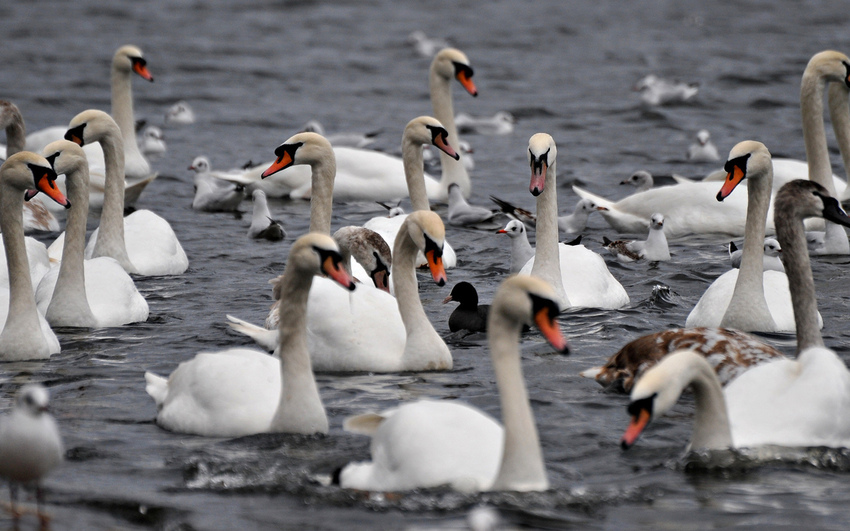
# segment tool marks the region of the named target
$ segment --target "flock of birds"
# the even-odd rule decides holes
[[[807,162],[774,159],[764,144],[743,140],[732,149],[723,169],[698,182],[678,177],[672,186],[654,186],[652,175],[639,171],[624,182],[637,190],[616,202],[573,186],[580,199],[572,215],[558,216],[556,142],[546,132],[528,139],[529,191],[537,200],[534,214],[494,197],[497,209],[468,204],[473,183],[461,156],[459,130],[503,135],[515,122],[507,112],[480,121],[453,111],[451,85],[455,80],[471,95],[477,95],[471,62],[459,49],[430,45],[419,34],[410,36],[420,52],[433,58],[429,73],[433,116],[414,117],[404,128],[401,158],[367,149],[373,135],[323,135],[321,124],[312,123],[277,147],[269,163],[215,173],[206,157],[197,157],[188,168],[195,172],[194,210],[233,211],[249,193],[255,206],[248,237],[281,240],[288,235],[269,211],[267,197],[310,198],[310,230],[292,243],[284,273],[272,282],[276,302],[262,326],[228,315],[231,328],[252,337],[262,349],[238,348],[199,353],[166,376],[145,373],[146,391],[157,404],[157,425],[174,432],[229,437],[267,432],[326,433],[330,427],[313,371],[372,372],[451,370],[453,355],[426,315],[418,294],[417,268],[427,267],[435,283],[446,284],[446,269],[459,265],[440,216],[430,210],[431,200],[448,203],[448,224],[477,227],[505,216],[512,218],[499,232],[511,241],[510,277],[500,284],[491,305],[480,305],[474,285],[459,282],[444,301],[460,303],[449,319],[450,331],[486,332],[502,405],[502,422],[460,401],[420,400],[346,419],[344,429],[372,437],[372,461],[344,465],[333,477],[344,488],[391,491],[443,485],[466,491],[495,490],[535,491],[548,489],[546,469],[521,369],[519,343],[523,330],[535,325],[558,353],[570,352],[556,320],[561,310],[572,307],[620,309],[631,301],[602,256],[580,243],[589,216],[596,211],[619,233],[647,234],[646,240],[604,240],[607,251],[619,262],[671,260],[667,239],[693,234],[722,233],[745,238],[741,252],[730,243],[731,269],[710,286],[687,319],[686,328],[660,331],[631,341],[604,364],[582,374],[631,395],[623,448],[633,445],[652,420],[668,411],[687,387],[697,397],[692,449],[765,446],[850,446],[850,370],[823,342],[809,254],[850,254],[845,227],[850,224],[839,203],[850,191],[831,171],[824,132],[822,94],[828,85],[834,125],[844,153],[849,114],[850,58],[836,51],[815,54],[803,75],[801,98]],[[6,160],[0,168],[0,219],[3,247],[0,360],[45,359],[62,348],[51,327],[109,327],[147,320],[149,307],[134,285],[133,277],[184,274],[189,261],[167,220],[146,209],[123,214],[156,176],[145,158],[165,151],[161,130],[148,126],[137,139],[130,82],[132,73],[153,81],[140,48],[124,45],[113,56],[113,111],[84,110],[66,125],[26,135],[22,116],[13,103],[0,101],[0,120],[7,133]],[[12,412],[0,420],[0,474],[14,484],[37,482],[62,461],[62,443],[42,385],[22,386]],[[382,201],[392,214],[331,232],[334,200]],[[694,98],[698,89],[648,76],[637,85],[647,103],[655,105]],[[746,332],[789,332],[797,334],[798,356],[790,359]],[[24,233],[67,209],[65,230],[48,248]],[[690,160],[718,160],[718,155],[705,130],[687,153]],[[195,119],[187,102],[179,102],[165,120],[189,124]],[[425,173],[427,147],[439,153],[441,177]],[[100,226],[85,240],[89,208],[100,210]],[[803,226],[807,218],[822,218],[819,234],[808,237]],[[410,214],[390,205],[401,197],[411,198]],[[529,245],[527,228],[536,230],[536,247]]]

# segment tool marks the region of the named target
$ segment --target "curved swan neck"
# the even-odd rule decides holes
[[[430,210],[430,205],[425,184],[424,171],[424,164],[422,151],[423,147],[405,136],[402,143],[402,155],[404,171],[413,211],[422,210]]]
[[[789,282],[789,288],[793,304],[797,339],[797,354],[812,346],[825,346],[819,328],[816,294],[803,224],[801,220],[795,216],[788,215],[774,216],[777,238],[782,248],[782,259]]]
[[[273,432],[300,433],[328,433],[328,422],[313,373],[307,342],[306,332],[308,295],[312,284],[312,274],[307,274],[289,264],[278,288],[280,297],[279,343],[277,353],[280,359],[281,375],[281,395],[277,410],[268,431]]]
[[[689,377],[695,400],[695,412],[694,429],[689,449],[725,449],[733,446],[732,436],[724,394],[717,378],[712,368],[702,359],[703,363],[692,364]]]
[[[556,160],[552,160],[548,167],[543,191],[537,198],[537,238],[535,250],[535,258],[531,273],[551,283],[560,298],[562,307],[571,306],[564,289],[560,270],[559,237],[557,201]]]
[[[124,144],[121,151],[137,151],[134,111],[133,105],[132,84],[130,70],[123,71],[113,66],[111,76],[111,115],[119,127]]]
[[[828,98],[829,110],[835,136],[838,143],[845,169],[845,172],[850,171],[850,103],[848,103],[848,97],[850,97],[850,90],[842,83],[830,83],[828,90]]]
[[[501,466],[491,490],[544,490],[549,487],[537,429],[522,372],[518,342],[521,329],[521,324],[502,315],[493,307],[488,320],[488,341],[499,391],[505,440]]]
[[[6,135],[6,158],[23,150],[26,142],[26,135],[24,121],[18,109],[13,104],[9,104],[7,116],[10,116],[6,124],[0,124],[5,127]]]
[[[92,313],[86,294],[84,261],[86,228],[89,203],[89,171],[86,163],[81,165],[66,175],[66,184],[69,199],[72,205],[67,218],[65,240],[59,272],[52,297],[45,315],[48,322],[61,326],[96,326],[96,319]]]
[[[454,119],[453,103],[451,89],[451,79],[440,76],[432,65],[429,76],[429,82],[430,96],[434,117],[441,122],[448,133],[447,141],[456,152],[460,152],[459,145],[459,139]],[[440,181],[441,189],[446,192],[450,184],[455,183],[459,185],[464,196],[468,198],[471,193],[471,181],[462,161],[454,159],[441,151],[439,151],[442,171],[442,176]]]
[[[769,206],[773,176],[771,164],[767,164],[764,176],[747,177],[748,201],[742,260],[731,300],[719,326],[744,330],[772,331],[776,327],[768,308],[764,293],[763,249],[765,234],[765,227]]]
[[[316,232],[331,235],[331,221],[334,183],[336,172],[336,163],[332,149],[329,154],[317,162],[312,164],[311,193],[310,232]]]
[[[0,177],[0,228],[6,252],[9,283],[9,303],[8,316],[0,337],[0,359],[27,359],[48,351],[47,343],[41,331],[29,268],[23,226],[23,192],[5,184]]]
[[[826,82],[822,77],[807,69],[802,78],[801,85],[801,108],[803,132],[809,175],[809,179],[825,187],[833,197],[837,194],[832,178],[832,173],[823,120],[823,94]]]
[[[92,255],[93,257],[108,256],[117,260],[128,273],[138,273],[137,269],[133,265],[127,254],[124,236],[124,191],[125,187],[124,170],[124,158],[123,141],[120,135],[115,133],[114,128],[97,139],[104,153],[105,169],[104,199],[97,239]]]

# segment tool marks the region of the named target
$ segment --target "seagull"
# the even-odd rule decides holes
[[[778,241],[772,238],[765,238],[764,245],[763,269],[777,271],[785,273],[785,269],[779,256],[781,252],[781,247]],[[729,242],[729,257],[733,268],[740,268],[743,250],[737,248],[734,242]]]
[[[245,196],[245,189],[243,185],[234,183],[220,179],[211,174],[211,166],[209,160],[204,156],[197,156],[187,169],[195,171],[194,182],[195,193],[192,205],[193,209],[208,212],[224,212],[235,211]]]
[[[259,189],[257,189],[252,192],[253,210],[252,222],[248,232],[248,236],[255,239],[266,239],[272,241],[279,241],[285,239],[286,233],[279,221],[271,218],[270,212],[268,206],[265,192]]]
[[[166,111],[165,118],[165,124],[174,124],[187,125],[195,122],[195,116],[192,107],[185,101],[181,100],[174,104]]]
[[[511,274],[518,273],[529,260],[534,257],[535,252],[529,242],[527,235],[526,228],[523,222],[519,220],[511,220],[504,228],[497,231],[497,234],[507,234],[511,240],[510,267],[509,271]]]
[[[650,217],[650,228],[647,240],[638,240],[628,241],[622,240],[612,241],[603,236],[603,246],[620,261],[626,263],[643,259],[653,262],[670,260],[670,256],[666,237],[663,230],[664,216],[658,212]]]
[[[152,124],[144,127],[140,135],[137,136],[137,144],[141,153],[147,158],[154,158],[159,157],[166,153],[167,149],[163,134],[160,128]]]
[[[515,117],[510,113],[506,111],[500,111],[489,117],[474,117],[465,113],[458,113],[455,117],[455,123],[459,133],[474,133],[486,135],[506,135],[513,132],[516,121]]]
[[[654,106],[663,105],[673,103],[687,102],[697,95],[699,89],[697,84],[688,84],[676,81],[670,81],[659,77],[651,73],[638,81],[634,86],[634,90],[640,92],[641,98],[645,103]]]
[[[309,121],[302,127],[301,132],[313,132],[323,136],[334,146],[343,147],[364,148],[373,143],[380,131],[369,132],[365,133],[344,133],[326,134],[323,125],[317,120],[314,119]]]
[[[497,212],[482,207],[470,205],[463,196],[458,184],[453,183],[448,186],[448,222],[453,225],[459,226],[472,225],[492,221]]]
[[[650,172],[643,170],[638,170],[626,179],[620,182],[620,185],[631,185],[636,187],[635,193],[642,192],[651,189],[655,183],[652,175]]]
[[[689,146],[687,156],[688,160],[696,162],[704,162],[721,160],[716,146],[711,141],[709,131],[702,129],[696,135],[697,141]]]

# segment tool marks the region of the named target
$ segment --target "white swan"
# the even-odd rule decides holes
[[[726,165],[727,179],[717,196],[717,200],[724,201],[739,183],[747,179],[748,208],[742,260],[740,269],[733,269],[725,273],[711,284],[688,316],[686,322],[686,327],[729,327],[745,331],[780,332],[791,332],[795,331],[794,316],[787,276],[777,271],[763,271],[763,243],[765,236],[765,222],[770,202],[770,193],[772,186],[772,168],[770,153],[762,143],[751,141],[745,141],[736,145],[730,152]]]
[[[850,418],[846,413],[850,407],[850,372],[842,359],[824,345],[818,327],[817,302],[802,220],[811,216],[821,216],[850,227],[850,220],[824,188],[814,182],[799,180],[784,185],[776,197],[776,227],[791,285],[798,340],[796,360],[778,360],[750,369],[721,390],[714,373],[702,357],[688,351],[669,356],[645,374],[633,388],[629,410],[632,420],[623,438],[624,448],[632,445],[650,421],[666,412],[676,401],[684,388],[691,384],[696,400],[696,414],[693,437],[689,446],[693,449],[715,449],[769,445],[800,447],[822,446],[835,447],[850,447]]]
[[[525,264],[520,272],[541,277],[553,286],[563,307],[592,307],[608,309],[618,309],[629,303],[629,298],[624,288],[611,274],[603,258],[598,254],[580,245],[562,245],[558,244],[556,163],[557,151],[554,140],[549,134],[537,133],[530,138],[528,148],[528,158],[531,168],[530,192],[537,197],[537,237],[535,257]]]
[[[371,435],[372,462],[347,464],[338,475],[341,487],[377,491],[394,491],[450,484],[453,488],[465,490],[543,491],[549,486],[535,423],[522,373],[518,344],[522,326],[534,321],[557,352],[568,353],[568,347],[557,325],[557,297],[552,288],[540,279],[520,275],[511,277],[501,285],[494,298],[488,321],[488,338],[500,399],[504,428],[490,416],[470,406],[454,401],[422,400],[405,404],[381,414],[367,414],[347,419],[344,425],[346,430]]]
[[[68,140],[58,140],[45,147],[44,153],[57,172],[66,175],[66,185],[72,206],[67,217],[66,240],[60,266],[52,269],[41,279],[36,289],[36,304],[52,326],[65,326],[99,328],[146,321],[149,314],[148,304],[136,288],[134,282],[117,261],[109,257],[102,257],[84,260],[85,237],[89,199],[87,162],[82,148]]]
[[[105,194],[100,226],[91,234],[86,250],[86,258],[109,256],[115,258],[127,272],[146,276],[182,274],[188,267],[188,259],[173,230],[166,220],[149,210],[137,210],[124,219],[123,215],[124,203],[122,168],[123,149],[121,148],[122,138],[115,121],[106,113],[94,109],[81,112],[70,122],[66,138],[82,145],[99,141],[103,150],[107,166]],[[65,237],[61,236],[50,247],[51,257],[60,254]]]
[[[203,352],[180,364],[167,379],[149,372],[145,374],[147,392],[157,404],[157,424],[170,431],[208,436],[234,437],[266,432],[311,433],[328,433],[328,422],[313,374],[307,345],[306,322],[308,295],[314,275],[326,274],[348,289],[355,289],[352,279],[341,267],[341,260],[336,243],[328,235],[311,233],[298,239],[291,247],[285,271],[277,286],[286,309],[287,318],[280,320],[280,342],[275,358],[261,351],[242,348],[234,348],[216,352]]]
[[[43,192],[58,203],[71,206],[55,184],[56,174],[45,157],[27,151],[23,151],[9,157],[0,168],[0,227],[4,244],[10,285],[8,290],[0,290],[0,308],[0,322],[4,323],[0,339],[0,359],[5,361],[49,358],[52,354],[60,352],[59,342],[46,320],[37,310],[27,257],[23,228],[22,205],[25,193],[30,198],[36,193],[32,189]]]

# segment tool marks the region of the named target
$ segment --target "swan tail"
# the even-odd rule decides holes
[[[614,208],[615,202],[587,191],[573,184],[572,188],[575,193],[583,199],[588,199],[592,201],[599,207],[604,207],[609,210],[613,210]]]
[[[165,400],[168,393],[168,379],[151,372],[145,372],[146,387],[146,391],[154,400],[159,409]]]
[[[379,414],[373,413],[367,413],[347,418],[343,423],[343,427],[347,432],[371,436],[376,432],[381,424],[387,418]]]
[[[268,351],[275,351],[278,341],[278,330],[270,330],[250,323],[230,315],[227,315],[228,325],[234,330],[253,339],[256,343]]]

